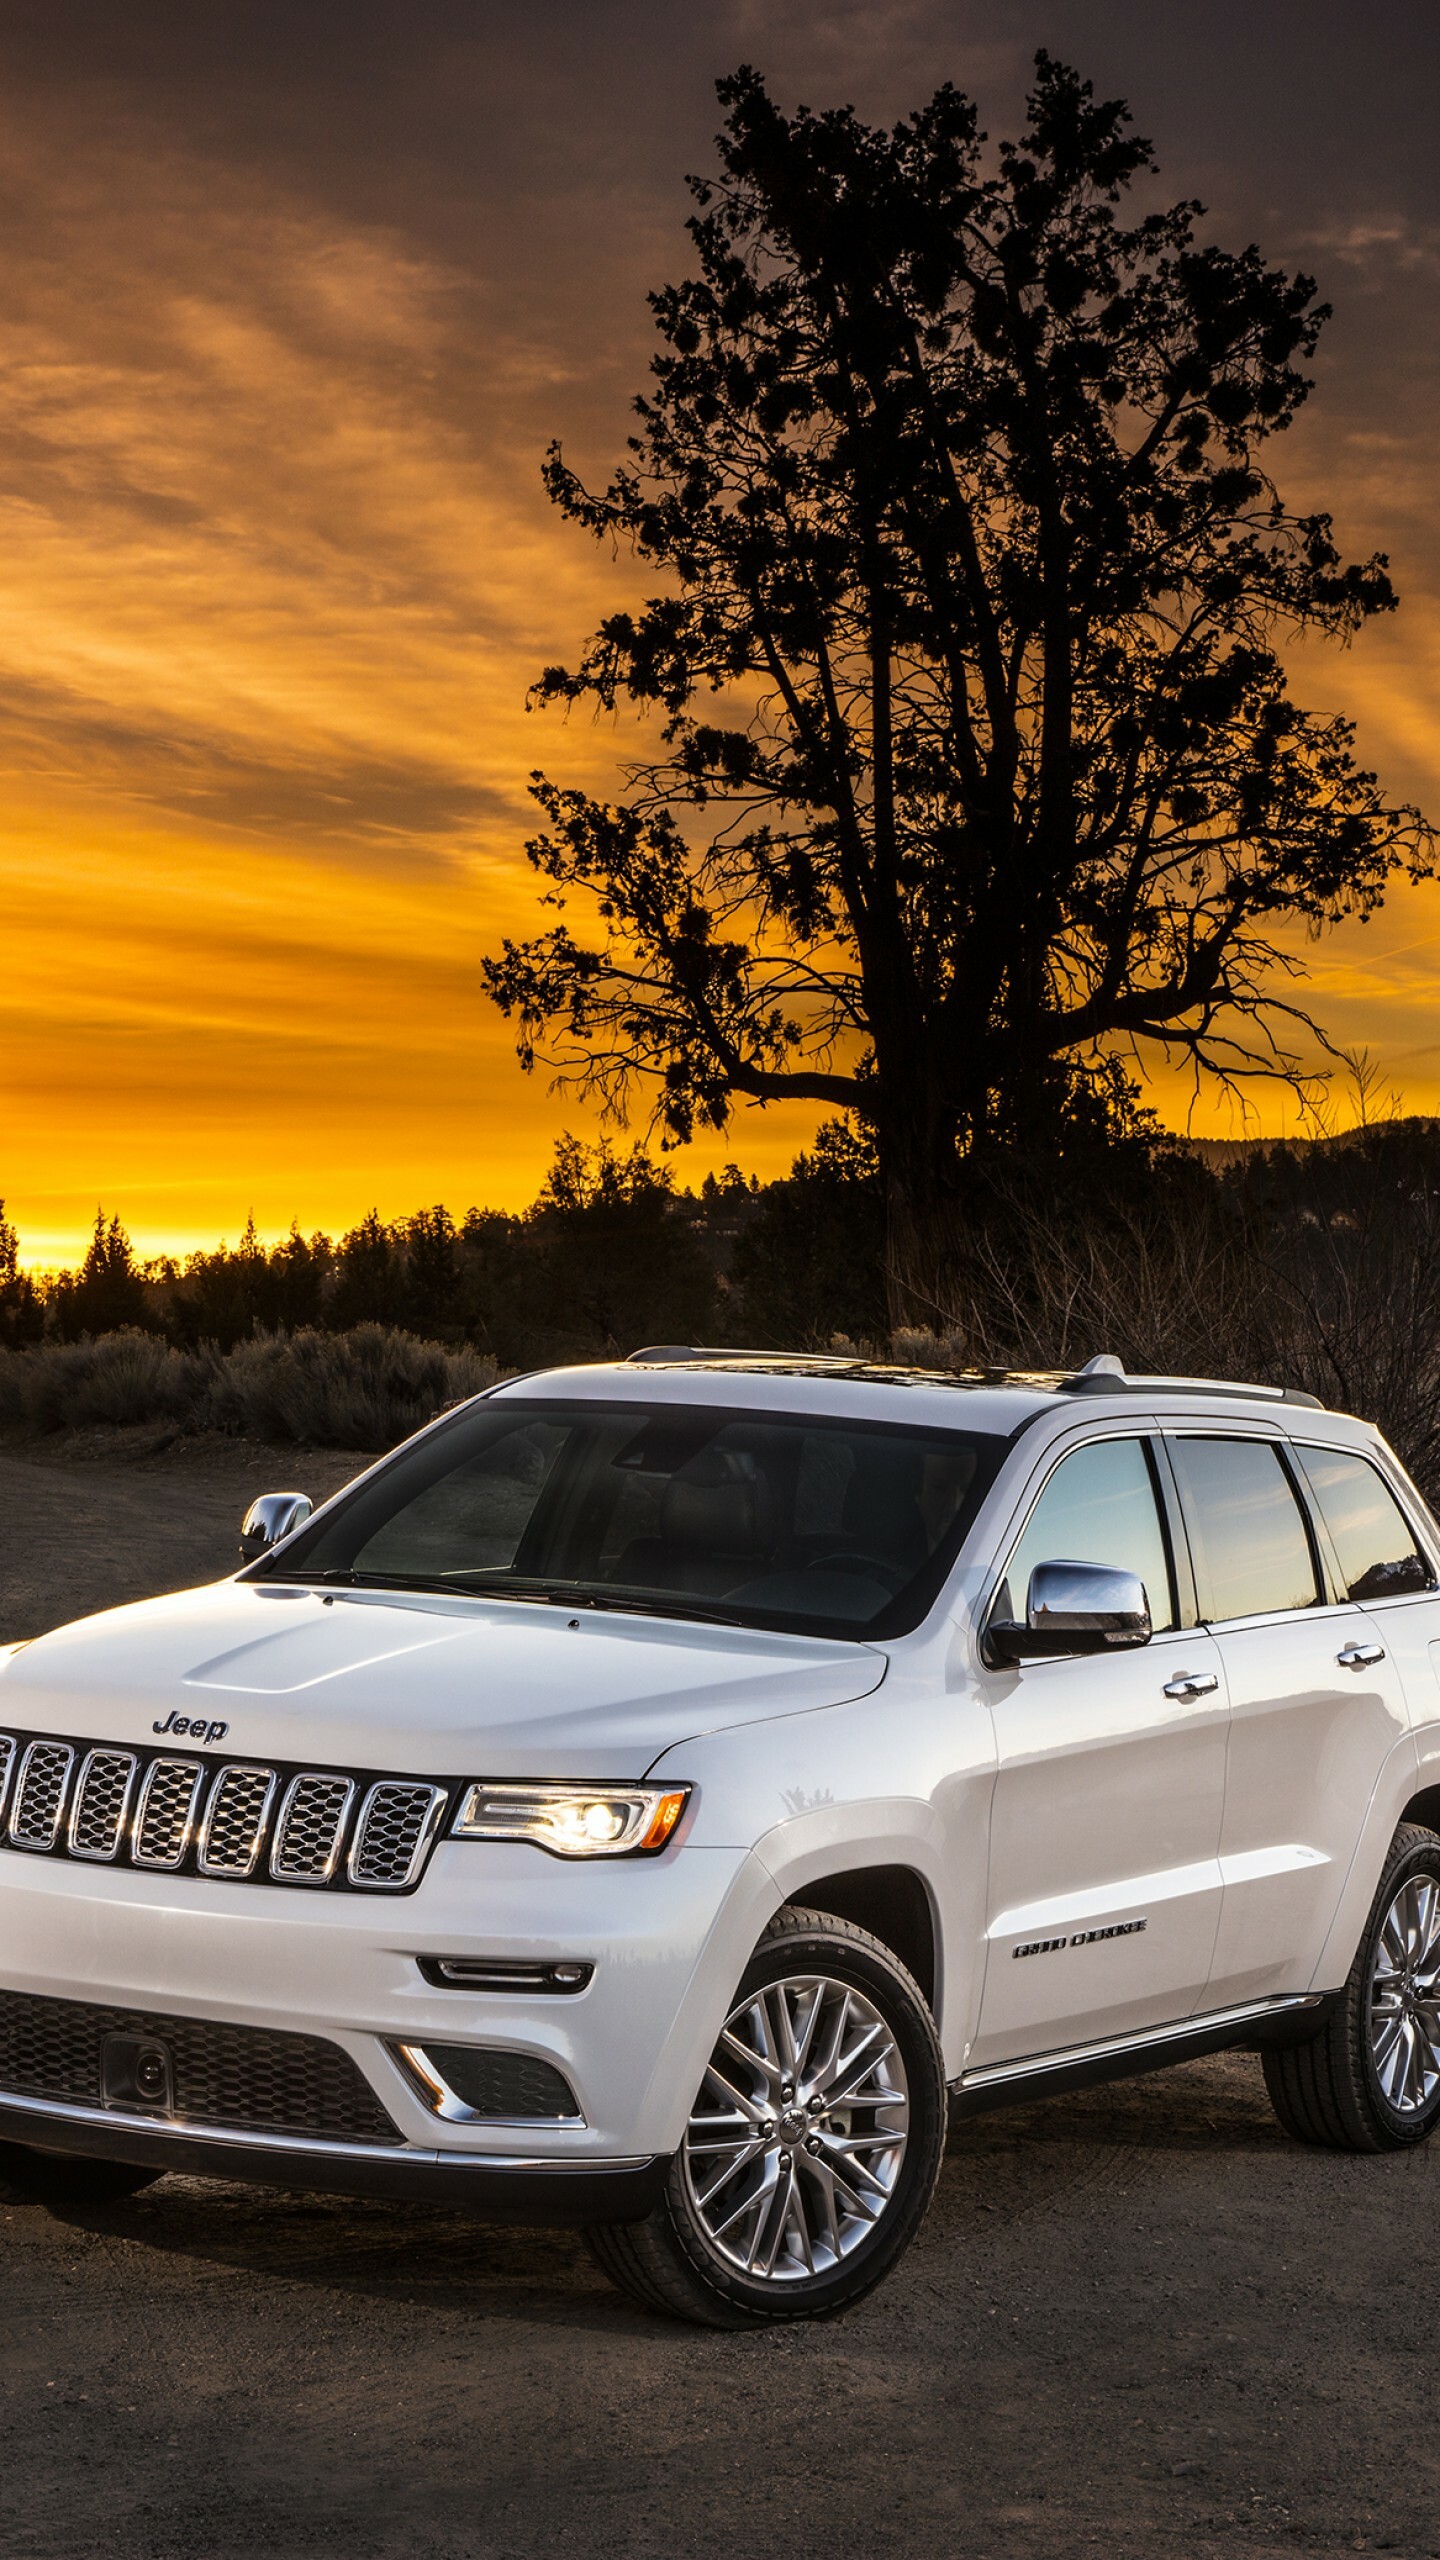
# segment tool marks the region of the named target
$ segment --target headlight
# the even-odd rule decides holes
[[[682,1814],[691,1789],[575,1783],[476,1784],[469,1787],[452,1827],[455,1837],[525,1840],[564,1857],[586,1857],[654,1854],[666,1845]]]

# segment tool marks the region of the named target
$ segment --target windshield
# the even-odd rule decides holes
[[[247,1576],[507,1596],[856,1638],[901,1633],[916,1624],[937,1592],[1004,1447],[999,1439],[961,1431],[642,1402],[554,1401],[509,1396],[468,1409],[440,1427]]]

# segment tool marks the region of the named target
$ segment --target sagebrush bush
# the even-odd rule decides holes
[[[339,1334],[306,1331],[257,1337],[222,1355],[210,1350],[181,1353],[149,1334],[132,1331],[0,1352],[0,1419],[40,1432],[90,1425],[159,1423],[365,1451],[384,1450],[419,1427],[438,1409],[475,1393],[495,1380],[495,1362],[469,1349],[453,1350],[377,1323]]]
[[[213,1363],[207,1356],[178,1352],[150,1333],[123,1330],[90,1339],[29,1347],[0,1354],[0,1418],[22,1422],[39,1431],[98,1424],[122,1425],[191,1420],[205,1408]]]
[[[452,1349],[379,1324],[364,1324],[338,1335],[307,1329],[292,1335],[261,1336],[241,1344],[215,1362],[209,1394],[212,1421],[220,1428],[272,1440],[287,1440],[358,1450],[384,1450],[421,1426],[440,1408],[474,1394],[496,1378],[495,1361],[468,1348]]]

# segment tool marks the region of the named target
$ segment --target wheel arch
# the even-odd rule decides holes
[[[1440,1834],[1440,1785],[1434,1785],[1418,1792],[1405,1807],[1398,1820],[1404,1823],[1414,1823]]]
[[[862,1865],[830,1871],[791,1889],[786,1898],[789,1905],[821,1911],[864,1928],[882,1941],[911,1972],[934,2013],[939,1974],[937,1922],[929,1886],[917,1868],[898,1863]]]

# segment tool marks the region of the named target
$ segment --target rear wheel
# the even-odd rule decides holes
[[[1405,1824],[1396,1833],[1349,1978],[1324,2025],[1302,2044],[1267,2050],[1262,2059],[1268,2094],[1283,2126],[1300,2140],[1360,2152],[1407,2148],[1426,2138],[1440,2120],[1440,1835]]]
[[[644,2221],[590,2232],[592,2253],[614,2282],[648,2307],[716,2327],[757,2326],[833,2313],[860,2299],[892,2268],[919,2228],[939,2174],[946,2127],[946,2088],[934,2023],[919,1987],[884,1943],[843,1919],[786,1906],[761,1939],[711,2056],[662,2200]]]
[[[40,2202],[61,2206],[117,2202],[156,2182],[162,2172],[117,2161],[39,2151],[20,2145],[0,2142],[0,2180]]]

